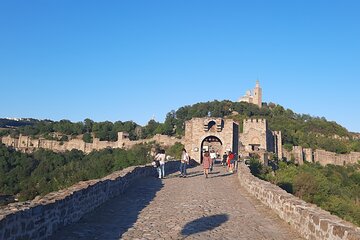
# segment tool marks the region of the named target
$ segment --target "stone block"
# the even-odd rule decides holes
[[[320,229],[324,232],[328,232],[329,228],[329,221],[325,219],[321,219],[320,222]]]
[[[346,230],[350,230],[348,229],[344,226],[338,225],[334,225],[333,228],[332,233],[333,235],[342,239],[345,235]]]

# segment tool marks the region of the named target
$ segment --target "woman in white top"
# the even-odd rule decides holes
[[[189,156],[185,149],[183,149],[182,152],[180,167],[180,177],[185,177],[187,176],[187,172],[186,171],[187,165],[189,162],[190,157]]]
[[[160,166],[158,167],[157,168],[158,173],[159,175],[159,179],[164,178],[165,176],[165,161],[166,159],[165,150],[160,150],[156,156],[155,155],[155,160],[158,160],[160,162]]]

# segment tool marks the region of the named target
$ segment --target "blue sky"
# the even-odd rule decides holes
[[[182,106],[204,101],[229,99],[235,101],[249,89],[253,88],[258,77],[263,88],[264,101],[278,103],[299,113],[321,116],[341,124],[351,131],[360,132],[359,92],[360,70],[360,1],[316,0],[271,1],[265,0],[234,1],[194,0],[129,0],[103,1],[81,0],[10,0],[0,0],[0,72],[1,100],[0,117],[30,117],[42,119],[81,121],[86,118],[101,121],[132,120],[143,125],[154,115],[157,121],[163,121],[166,113]]]

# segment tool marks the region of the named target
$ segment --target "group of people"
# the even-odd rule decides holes
[[[154,159],[154,167],[156,167],[157,168],[158,176],[159,179],[163,179],[165,176],[165,161],[166,159],[165,150],[160,150],[156,155]],[[190,161],[190,157],[186,150],[184,149],[183,148],[182,153],[180,165],[180,177],[182,177],[186,178],[187,176],[187,165],[188,165]]]
[[[161,179],[165,177],[165,161],[166,159],[165,150],[160,150],[156,155],[154,159],[154,166],[157,168],[158,176]],[[186,178],[187,176],[187,166],[189,163],[191,158],[190,157],[186,150],[183,147],[180,162],[180,170],[179,168],[180,175],[178,175],[182,178]],[[233,173],[235,169],[235,156],[230,150],[228,153],[224,152],[223,158],[222,165],[226,165],[227,169],[228,172]],[[214,162],[212,157],[210,155],[209,151],[205,151],[203,155],[203,169],[205,177],[208,178],[209,172],[213,167]]]
[[[222,165],[225,166],[226,166],[228,172],[233,173],[236,169],[236,165],[235,167],[236,162],[235,158],[235,154],[230,151],[228,153],[226,152],[224,153],[222,161]]]
[[[226,165],[227,169],[228,172],[233,173],[235,170],[235,156],[230,150],[227,154],[226,151],[223,156],[223,158],[222,165]],[[208,151],[205,151],[203,157],[203,164],[204,174],[207,179],[209,174],[209,173],[212,169],[213,168],[214,160]]]

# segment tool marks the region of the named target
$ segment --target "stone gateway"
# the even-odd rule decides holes
[[[249,156],[252,154],[258,154],[265,164],[267,162],[267,153],[270,152],[277,154],[279,158],[282,158],[281,132],[273,132],[268,129],[267,121],[264,119],[245,119],[243,123],[243,133],[240,133],[239,129],[239,124],[231,119],[215,118],[206,117],[208,118],[193,118],[185,123],[185,147],[192,158],[199,163],[202,163],[202,156],[203,152],[208,151],[217,155],[218,157],[228,151],[232,151],[237,156]]]

